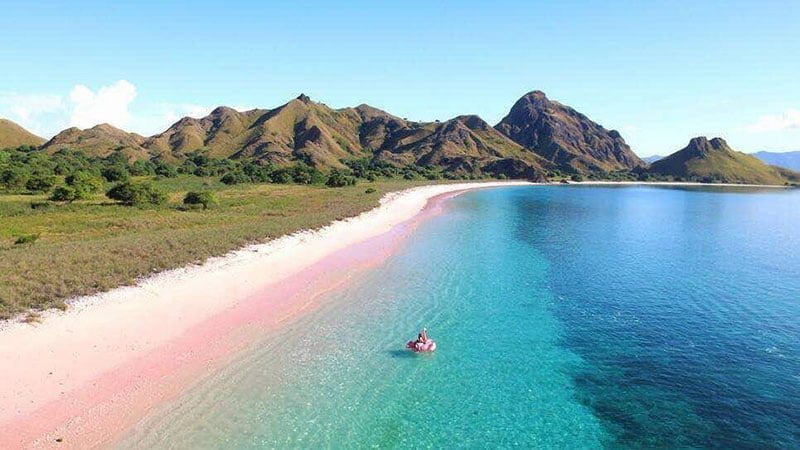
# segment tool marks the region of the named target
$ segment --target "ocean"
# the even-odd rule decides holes
[[[324,306],[259,339],[224,368],[141,421],[118,445],[141,448],[496,448],[519,447],[552,448],[800,448],[800,190],[711,187],[601,186],[525,186],[467,192],[447,202],[444,212],[422,223],[389,259],[327,296]],[[434,354],[412,354],[403,347],[424,326],[439,345]]]

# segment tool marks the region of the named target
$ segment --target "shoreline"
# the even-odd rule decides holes
[[[794,186],[780,185],[743,184],[729,183],[713,183],[691,182],[684,182],[654,181],[650,182],[646,181],[605,181],[599,180],[597,181],[569,181],[566,183],[554,182],[549,184],[554,185],[642,185],[665,186],[690,186],[713,187],[737,187],[760,188],[768,188],[772,189],[779,188],[788,189]]]
[[[428,185],[385,195],[377,208],[316,230],[296,233],[262,244],[252,245],[198,265],[159,273],[131,286],[73,300],[68,311],[44,313],[42,323],[35,325],[13,322],[0,329],[0,357],[7,367],[0,377],[0,448],[36,445],[99,446],[112,441],[153,408],[180,395],[183,390],[214,370],[258,335],[275,328],[317,306],[325,294],[390,256],[416,225],[438,211],[436,205],[467,190],[530,184],[523,181]]]

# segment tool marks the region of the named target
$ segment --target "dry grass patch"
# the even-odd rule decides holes
[[[63,306],[64,300],[75,296],[89,294],[132,283],[137,279],[154,272],[200,262],[251,243],[260,242],[303,229],[318,228],[336,219],[353,216],[376,206],[384,193],[426,183],[422,181],[382,181],[335,189],[317,186],[263,184],[230,187],[193,177],[155,181],[162,188],[170,193],[170,205],[151,209],[141,209],[116,205],[99,196],[89,200],[45,208],[31,208],[31,203],[43,201],[43,196],[0,195],[0,318],[8,318],[19,313]],[[187,190],[212,189],[220,202],[211,209],[182,210],[178,208]],[[38,240],[22,245],[13,244],[20,235],[39,235]],[[375,192],[365,193],[365,187],[371,187]]]

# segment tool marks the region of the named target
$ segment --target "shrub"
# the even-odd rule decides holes
[[[15,242],[15,245],[28,244],[35,242],[39,238],[39,234],[25,234],[18,237]]]
[[[366,194],[371,194],[376,192],[376,189],[371,187],[369,189],[368,187],[365,191]]]
[[[53,176],[36,176],[27,180],[25,186],[27,190],[35,192],[42,192],[47,191],[54,186],[56,182],[56,178]]]
[[[155,163],[155,167],[154,171],[155,175],[160,176],[166,178],[173,178],[178,176],[178,171],[173,167],[164,163],[159,161]]]
[[[102,176],[109,182],[126,181],[130,178],[130,174],[124,167],[120,166],[111,166],[102,170]]]
[[[204,210],[218,202],[213,192],[205,191],[203,192],[188,192],[184,198],[183,203],[187,205],[202,205]]]
[[[341,187],[355,185],[356,181],[355,177],[348,175],[337,169],[333,169],[330,174],[326,183],[327,186],[332,187]]]
[[[167,198],[165,193],[149,183],[144,182],[138,183],[132,183],[127,181],[118,184],[111,188],[105,195],[109,198],[115,200],[127,206],[135,206],[158,205],[165,203]]]
[[[66,184],[77,190],[87,193],[93,193],[100,192],[103,187],[103,180],[99,177],[87,172],[76,172],[67,176],[65,179]]]
[[[292,176],[286,169],[282,168],[275,171],[272,175],[272,179],[274,183],[285,184],[291,183],[293,180]]]
[[[130,166],[130,173],[135,176],[140,176],[155,175],[155,167],[154,163],[145,159],[134,161],[134,163]]]
[[[250,182],[250,178],[242,172],[236,171],[234,172],[230,172],[226,174],[222,177],[220,181],[225,184],[231,185]]]
[[[574,174],[570,177],[571,179],[571,180],[576,182],[580,182],[584,180],[583,176],[579,174]]]
[[[25,185],[30,175],[23,169],[17,167],[13,167],[3,170],[0,174],[0,184],[1,184],[10,189],[19,188]]]
[[[52,201],[73,202],[73,201],[85,198],[88,194],[87,192],[76,189],[70,186],[58,186],[53,190],[49,199]]]
[[[317,169],[302,162],[301,162],[289,168],[289,172],[294,182],[300,184],[321,184],[326,182],[326,178],[322,172]]]

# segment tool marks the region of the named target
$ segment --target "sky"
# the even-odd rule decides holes
[[[493,124],[500,120],[519,97],[532,90],[542,90],[552,99],[571,106],[610,129],[618,129],[638,155],[667,154],[684,147],[693,136],[722,136],[739,151],[800,151],[800,1],[530,1],[347,1],[247,2],[165,1],[109,2],[40,0],[35,2],[6,2],[0,20],[0,115],[48,138],[67,126],[89,127],[104,122],[148,136],[159,132],[184,115],[199,117],[221,104],[240,109],[277,107],[302,93],[335,108],[366,103],[411,120],[443,120],[462,114],[477,114]]]

